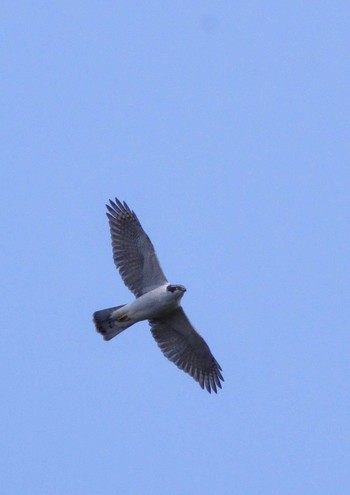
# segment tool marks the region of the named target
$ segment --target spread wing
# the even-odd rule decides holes
[[[152,243],[142,227],[135,213],[128,207],[126,203],[121,203],[116,197],[115,202],[110,200],[110,206],[106,204],[108,211],[107,215],[109,222],[111,234],[114,261],[125,284],[134,294],[137,297],[161,285],[165,284],[167,280],[162,270]]]
[[[220,366],[213,356],[207,344],[194,328],[181,307],[179,307],[164,318],[151,320],[150,322],[152,334],[161,350],[167,358],[195,379],[203,389],[204,385],[210,394],[212,389],[217,394],[217,387],[221,388],[221,384],[220,380],[224,382]]]

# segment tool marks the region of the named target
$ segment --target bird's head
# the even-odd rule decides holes
[[[173,294],[179,298],[181,298],[184,294],[186,292],[186,288],[185,287],[181,285],[177,285],[169,284],[167,287],[167,291],[171,292]]]

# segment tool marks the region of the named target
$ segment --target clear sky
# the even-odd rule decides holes
[[[349,226],[350,150],[349,99],[350,77],[350,3],[345,1],[125,1],[3,1],[1,9],[1,272],[2,287],[1,306],[1,493],[5,495],[177,495],[181,494],[308,495],[344,495],[350,493]],[[106,344],[96,332],[91,320],[93,311],[132,300],[114,267],[104,204],[115,195],[126,201],[136,212],[155,246],[168,280],[188,287],[182,305],[222,366],[225,380],[222,392],[210,395],[163,357],[144,321]]]

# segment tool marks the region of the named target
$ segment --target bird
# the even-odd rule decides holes
[[[97,331],[102,335],[104,340],[108,341],[136,323],[144,320],[148,320],[153,337],[164,355],[179,368],[191,376],[204,390],[217,392],[218,388],[222,388],[223,377],[221,373],[222,369],[212,354],[208,345],[189,320],[181,305],[181,301],[186,289],[183,285],[169,283],[161,267],[154,247],[150,239],[142,227],[138,218],[125,202],[116,198],[106,205],[111,237],[114,262],[124,283],[136,298],[131,303],[117,306],[97,311],[93,314],[93,321]]]

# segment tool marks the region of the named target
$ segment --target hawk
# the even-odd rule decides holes
[[[140,321],[148,320],[150,325],[152,334],[163,354],[179,368],[194,378],[202,388],[217,393],[217,387],[221,388],[221,381],[224,381],[220,366],[212,354],[206,342],[195,329],[181,306],[181,300],[187,289],[182,285],[170,284],[165,276],[158,260],[157,254],[151,241],[143,229],[136,215],[125,202],[120,201],[116,198],[114,202],[110,199],[110,205],[106,205],[111,235],[114,262],[125,284],[135,294],[135,299],[131,303],[97,311],[93,315],[93,320],[98,332],[108,341],[134,324]]]

